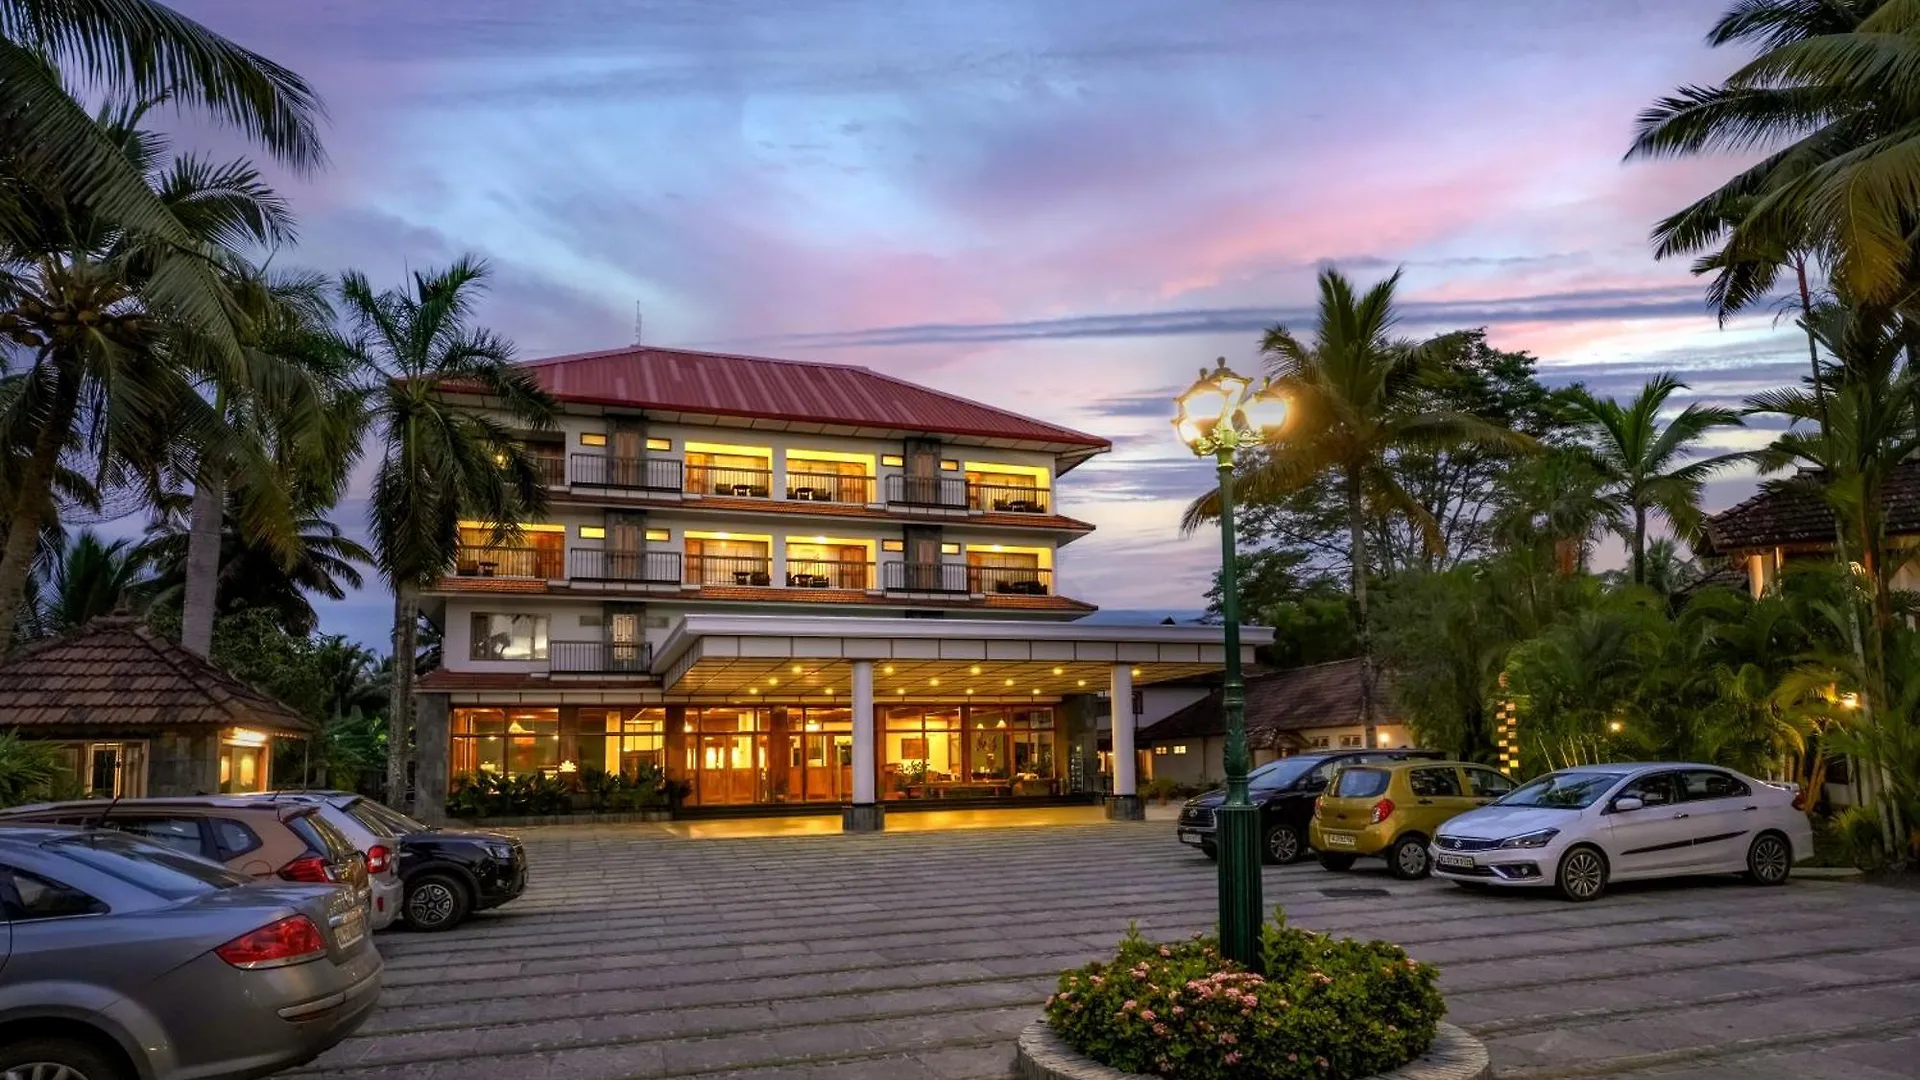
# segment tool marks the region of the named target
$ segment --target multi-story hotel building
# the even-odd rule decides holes
[[[1055,480],[1110,446],[1106,440],[904,382],[860,367],[637,347],[537,361],[527,366],[564,407],[557,430],[523,433],[546,470],[550,513],[503,547],[484,522],[466,522],[456,564],[424,597],[425,614],[442,629],[444,665],[419,681],[419,792],[428,813],[462,774],[661,770],[686,785],[685,806],[843,804],[852,828],[877,825],[875,804],[1068,796],[1100,790],[1090,696],[1130,702],[1134,684],[1218,670],[1224,656],[1217,628],[1075,625],[1093,606],[1065,594],[1057,563],[1061,550],[1093,528],[1059,510]],[[1131,725],[1115,733],[1113,791],[1133,795]]]

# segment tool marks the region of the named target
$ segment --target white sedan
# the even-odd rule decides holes
[[[1795,791],[1722,768],[1695,763],[1593,765],[1546,774],[1488,805],[1459,814],[1438,829],[1430,849],[1433,874],[1461,883],[1494,886],[1553,886],[1568,900],[1585,901],[1597,898],[1610,882],[1685,875],[1739,872],[1761,885],[1784,884],[1794,863],[1812,857],[1812,831],[1807,815],[1793,805]]]

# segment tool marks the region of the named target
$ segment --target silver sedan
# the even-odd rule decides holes
[[[6,917],[0,942],[0,1075],[67,1080],[236,1080],[259,1076],[311,1060],[357,1028],[377,1002],[383,964],[369,937],[364,908],[340,885],[257,883],[215,864],[115,832],[58,827],[0,826],[0,901]]]

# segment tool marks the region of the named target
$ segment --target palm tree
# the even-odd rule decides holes
[[[9,639],[40,529],[53,503],[52,492],[65,458],[84,460],[95,488],[134,482],[157,497],[167,471],[188,472],[197,454],[232,454],[222,417],[201,396],[204,386],[242,388],[295,410],[313,397],[306,373],[268,357],[235,353],[185,320],[159,285],[176,250],[169,242],[88,213],[59,189],[28,181],[8,169],[9,150],[0,148],[0,179],[9,230],[0,240],[0,330],[27,362],[0,403],[0,443],[20,460],[9,469],[9,529],[0,556],[0,642]],[[146,177],[155,199],[190,233],[195,258],[210,266],[222,248],[245,243],[274,244],[292,235],[286,207],[243,161],[217,167],[191,155],[167,162],[165,138],[137,129],[144,105],[101,114],[100,129],[111,133],[126,164]]]
[[[411,659],[415,653],[420,590],[444,572],[455,556],[461,519],[487,522],[500,542],[509,541],[520,524],[546,513],[546,495],[539,464],[516,439],[513,424],[535,429],[552,428],[557,408],[530,373],[513,365],[511,345],[490,331],[470,326],[474,303],[488,273],[485,263],[467,256],[440,272],[414,272],[408,288],[375,293],[358,271],[343,275],[340,296],[353,328],[353,350],[373,380],[370,414],[383,445],[368,512],[376,565],[395,593],[392,656]],[[405,662],[394,664],[389,707],[388,796],[398,801],[405,790],[413,667]],[[491,409],[457,399],[449,390],[491,399]]]
[[[1887,304],[1911,300],[1916,270],[1910,224],[1920,216],[1920,190],[1912,183],[1914,138],[1920,135],[1920,99],[1893,90],[1920,77],[1920,0],[1737,0],[1708,33],[1710,45],[1753,45],[1757,55],[1717,87],[1685,86],[1643,111],[1628,157],[1671,157],[1770,150],[1761,161],[1655,226],[1654,237],[1658,256],[1706,253],[1694,269],[1717,275],[1710,294],[1724,315],[1767,295],[1780,269],[1814,256],[1856,297]]]
[[[1632,579],[1637,585],[1646,583],[1646,541],[1649,514],[1659,513],[1684,537],[1691,537],[1700,525],[1699,497],[1706,478],[1740,459],[1735,454],[1686,461],[1695,443],[1711,429],[1743,425],[1740,415],[1731,409],[1690,404],[1663,427],[1659,415],[1669,396],[1687,386],[1668,373],[1651,379],[1636,397],[1624,406],[1611,398],[1598,398],[1582,390],[1568,398],[1570,420],[1585,433],[1593,462],[1603,481],[1602,492],[1613,508],[1615,529],[1630,545]]]
[[[1288,422],[1245,478],[1235,480],[1249,503],[1271,502],[1331,476],[1343,491],[1349,532],[1349,578],[1358,646],[1363,660],[1362,720],[1371,744],[1372,663],[1368,613],[1368,523],[1393,514],[1404,515],[1434,550],[1441,545],[1439,526],[1428,511],[1402,487],[1388,463],[1394,452],[1409,448],[1432,449],[1469,444],[1512,450],[1533,448],[1533,440],[1462,413],[1421,409],[1421,390],[1440,359],[1459,345],[1452,334],[1417,344],[1395,338],[1394,295],[1400,276],[1399,271],[1360,294],[1337,269],[1320,273],[1318,323],[1311,343],[1303,342],[1282,324],[1268,329],[1261,343],[1270,376],[1288,402]],[[1201,498],[1187,508],[1182,524],[1187,531],[1218,517],[1217,491]]]
[[[55,635],[75,631],[91,620],[133,605],[150,595],[152,582],[148,576],[149,564],[140,548],[125,539],[106,542],[91,530],[83,528],[42,579],[32,588],[37,628],[42,635]]]
[[[241,496],[235,494],[228,497],[228,509],[220,525],[213,611],[221,615],[250,608],[270,610],[287,633],[303,637],[315,631],[319,621],[310,596],[339,600],[364,583],[359,566],[372,563],[372,554],[311,506],[296,506],[290,535],[271,539],[248,527],[240,508]],[[142,548],[151,564],[161,569],[154,582],[154,603],[183,611],[190,595],[188,580],[191,573],[188,556],[194,541],[190,523],[172,509],[149,527]]]
[[[346,560],[368,556],[319,515],[338,498],[352,464],[359,458],[366,392],[350,384],[351,363],[335,330],[326,277],[310,274],[268,274],[237,264],[228,273],[236,305],[248,315],[241,341],[253,371],[273,371],[286,364],[307,375],[315,395],[289,398],[273,384],[216,388],[214,406],[230,434],[228,454],[203,454],[199,460],[182,559],[184,586],[180,598],[183,646],[204,656],[211,651],[215,610],[226,610],[233,540],[267,575],[252,579],[253,566],[237,568],[243,580],[258,580],[296,633],[311,632],[312,610],[294,584],[338,600],[343,594],[331,579],[342,576],[358,587],[358,574]],[[236,520],[245,539],[228,533]],[[269,568],[277,561],[286,571],[275,575]]]
[[[357,713],[372,715],[386,703],[386,693],[381,676],[382,669],[381,658],[370,649],[349,640],[343,635],[327,635],[314,644],[313,661],[321,676],[325,697],[321,710],[329,717],[347,717]]]
[[[111,96],[146,101],[166,100],[232,127],[297,172],[317,167],[324,159],[317,131],[322,106],[310,87],[294,73],[152,0],[0,0],[0,148],[33,148],[33,153],[1,152],[0,174],[52,193],[82,216],[146,237],[153,266],[147,288],[155,300],[236,362],[231,323],[210,265],[198,253],[201,240],[149,186],[140,162],[130,161],[119,138],[101,126],[75,98],[67,80]],[[34,234],[31,210],[0,197],[0,237],[23,227]]]

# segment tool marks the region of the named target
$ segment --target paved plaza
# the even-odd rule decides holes
[[[523,830],[535,873],[523,899],[447,935],[383,934],[388,964],[384,1002],[362,1031],[299,1074],[331,1080],[620,1080],[645,1077],[978,1078],[1009,1076],[1014,1033],[1035,1015],[1058,970],[1104,955],[1132,920],[1150,935],[1173,937],[1208,928],[1213,917],[1214,864],[1176,847],[1165,822],[1036,826],[854,836],[691,837],[662,826],[570,826]],[[1584,907],[1539,895],[1477,895],[1440,882],[1400,883],[1365,865],[1339,876],[1310,864],[1266,871],[1267,896],[1297,924],[1347,935],[1387,937],[1441,967],[1452,1019],[1485,1039],[1502,1078],[1686,1076],[1698,1080],[1873,1080],[1920,1075],[1920,893],[1852,883],[1799,881],[1783,889],[1755,889],[1732,879],[1624,889]]]

